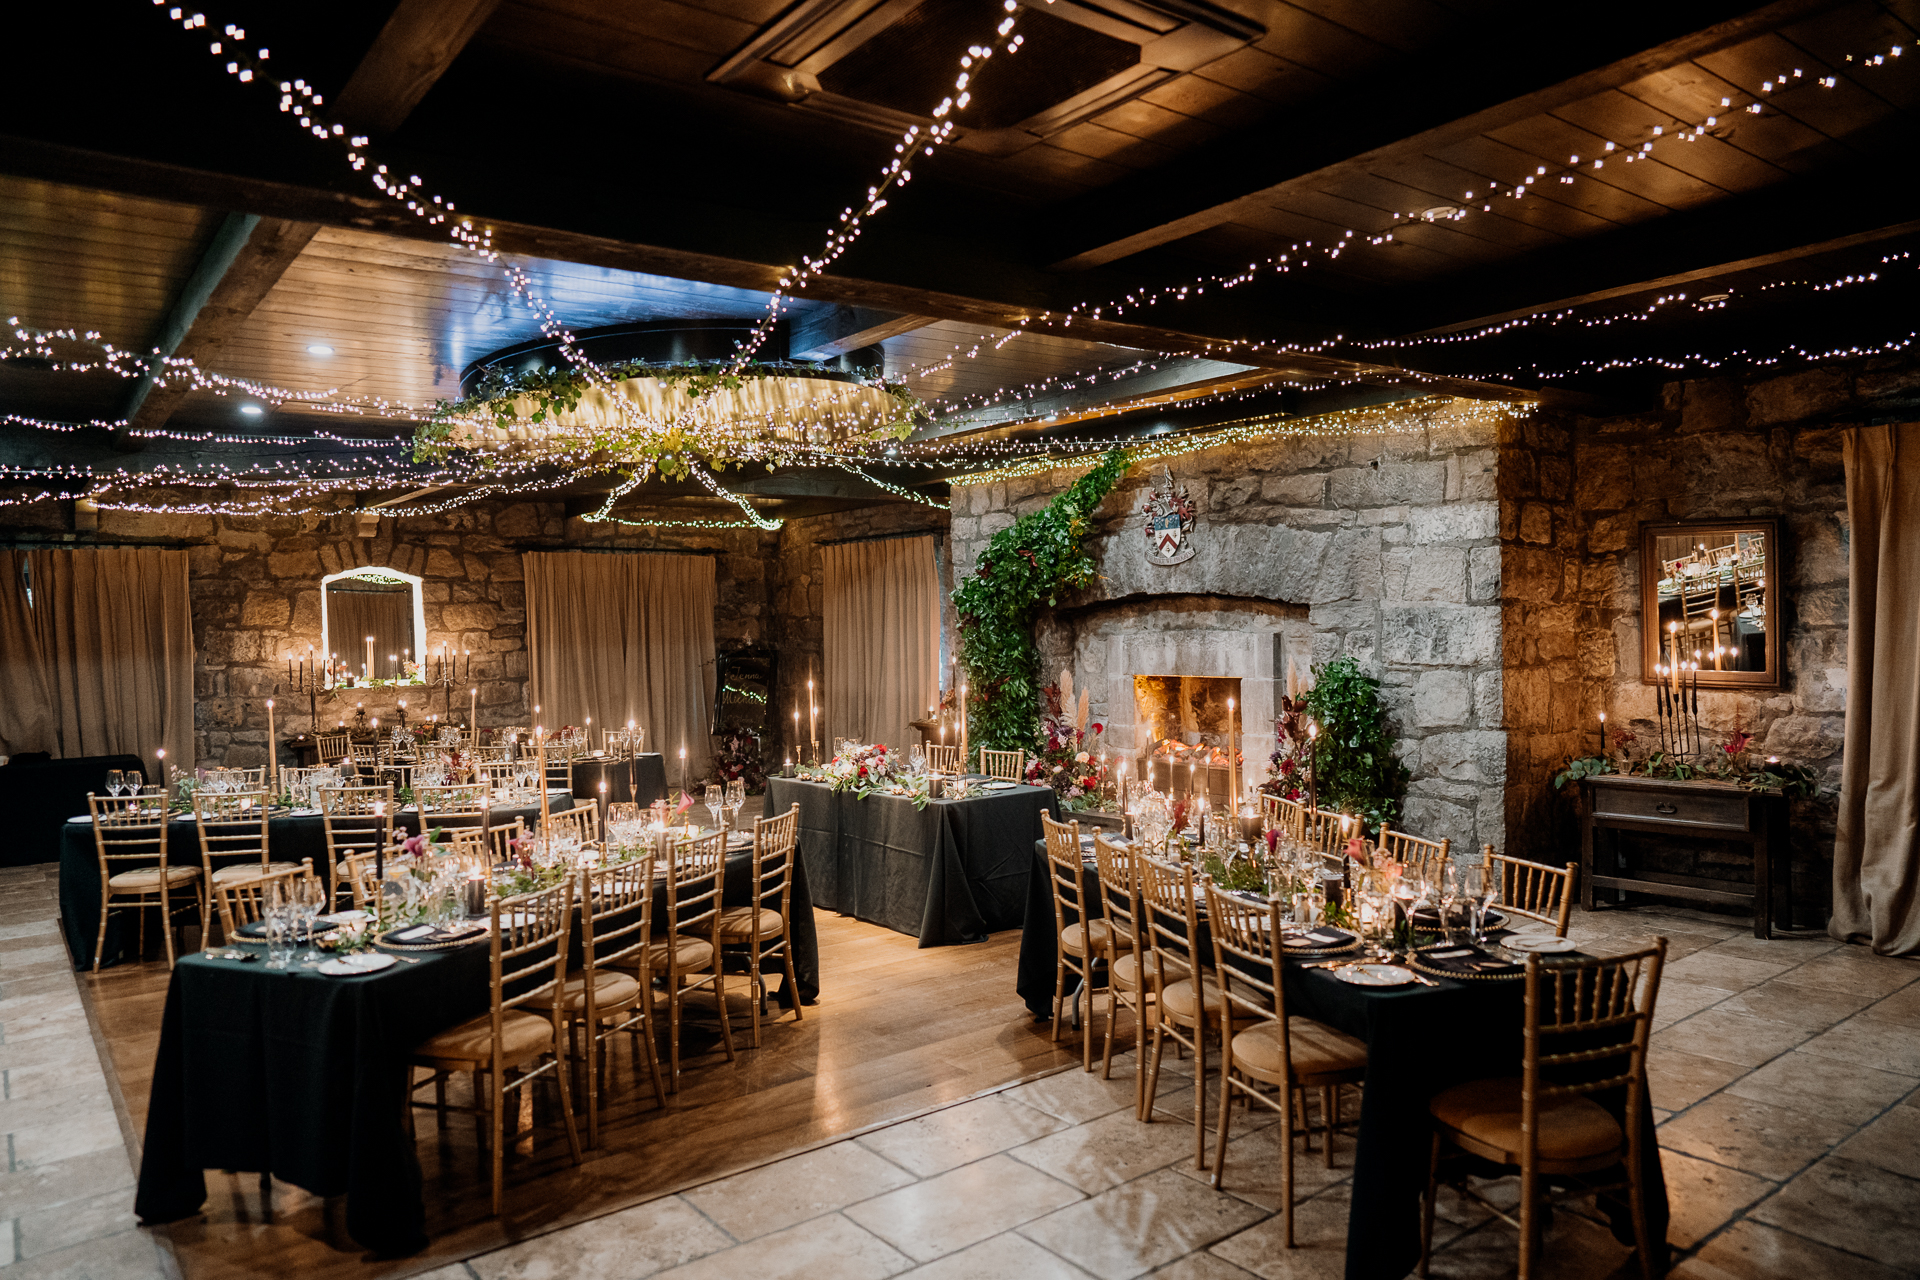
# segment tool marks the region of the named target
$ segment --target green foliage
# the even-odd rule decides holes
[[[585,370],[570,365],[523,371],[489,369],[469,397],[437,403],[433,417],[415,428],[414,451],[415,461],[439,461],[453,452],[454,419],[478,415],[490,417],[494,426],[507,430],[522,423],[538,425],[575,409],[590,384]],[[904,440],[927,415],[924,404],[901,385],[878,382],[874,371],[848,371],[808,362],[754,362],[737,369],[722,362],[650,362],[638,360],[599,367],[607,379],[654,378],[696,399],[718,390],[734,390],[759,377],[797,377],[866,383],[886,392],[898,404],[898,418],[867,438]],[[583,447],[606,455],[609,466],[626,476],[654,469],[667,478],[685,478],[696,460],[718,470],[743,464],[728,451],[724,438],[677,428],[661,431],[618,430],[594,434],[582,441]],[[493,455],[481,452],[473,460],[482,467],[497,465]],[[523,418],[522,404],[530,404]]]
[[[1607,758],[1590,756],[1573,759],[1553,778],[1553,786],[1559,790],[1569,781],[1576,782],[1592,776],[1615,774],[1679,781],[1703,780],[1727,782],[1751,790],[1777,790],[1792,798],[1810,798],[1816,793],[1818,774],[1808,766],[1774,762],[1752,770],[1744,768],[1730,759],[1704,763],[1696,759],[1655,752],[1642,761],[1627,760],[1623,763]]]
[[[1410,774],[1393,751],[1393,743],[1379,699],[1380,680],[1364,673],[1351,655],[1314,667],[1315,684],[1307,695],[1308,711],[1320,730],[1314,773],[1318,803],[1322,809],[1336,809],[1358,815],[1369,830],[1377,829],[1381,823],[1397,819]]]
[[[1091,515],[1124,472],[1129,461],[1125,452],[1116,448],[1048,505],[995,535],[981,555],[977,571],[959,584],[952,594],[960,625],[959,659],[968,674],[970,747],[1001,750],[1027,750],[1036,743],[1040,714],[1038,658],[1032,635],[1032,614],[1043,605],[1053,607],[1063,592],[1092,583],[1097,566],[1082,544],[1091,531]]]
[[[1604,757],[1581,757],[1569,761],[1566,767],[1553,778],[1553,785],[1556,790],[1561,789],[1567,781],[1577,782],[1587,777],[1613,773],[1614,769],[1611,761]]]
[[[1251,859],[1237,859],[1231,864],[1226,863],[1216,854],[1210,854],[1203,860],[1203,869],[1222,891],[1267,894],[1266,873],[1259,864]]]

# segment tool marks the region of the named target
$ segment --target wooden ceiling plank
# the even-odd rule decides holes
[[[1232,178],[1208,171],[1216,162],[1209,150],[1183,158],[1181,172],[1161,174],[1157,194],[1141,193],[1141,200],[1111,199],[1109,208],[1088,209],[1082,221],[1096,242],[1056,261],[1056,269],[1075,270],[1104,264],[1178,239],[1232,216],[1232,205],[1257,192],[1269,194],[1296,185],[1326,186],[1348,172],[1368,170],[1383,156],[1436,150],[1463,139],[1536,116],[1708,51],[1721,48],[1832,5],[1832,0],[1778,0],[1773,4],[1726,19],[1547,83],[1539,82],[1548,60],[1509,59],[1504,82],[1492,76],[1451,76],[1449,82],[1473,82],[1473,90],[1495,99],[1489,105],[1445,119],[1460,101],[1460,94],[1414,92],[1409,96],[1426,115],[1397,112],[1391,123],[1407,133],[1362,147],[1349,123],[1343,153],[1336,141],[1339,120],[1361,118],[1330,104],[1334,117],[1323,122],[1318,113],[1291,123],[1303,143],[1319,150],[1269,148],[1260,165],[1246,165]],[[1342,157],[1326,163],[1295,159],[1324,155]],[[1595,41],[1591,47],[1618,50],[1618,42]],[[1382,131],[1390,126],[1384,118],[1368,126]],[[1122,232],[1121,219],[1131,219],[1134,229]],[[1275,173],[1280,166],[1292,166],[1292,173]]]
[[[401,0],[333,104],[341,119],[372,132],[389,133],[399,127],[494,11],[501,0]]]

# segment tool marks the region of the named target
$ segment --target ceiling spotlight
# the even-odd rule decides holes
[[[263,414],[264,411],[261,405],[249,403],[240,406],[240,412],[244,415],[251,417],[257,417]]]
[[[334,347],[321,343],[314,343],[306,347],[308,354],[318,357],[329,357],[335,354]]]
[[[1712,303],[1725,301],[1729,299],[1731,295],[1730,293],[1716,293],[1718,294],[1703,295],[1699,300],[1702,302]]]
[[[1458,206],[1450,205],[1442,205],[1429,208],[1421,212],[1417,217],[1428,222],[1451,219],[1460,215],[1462,211]]]

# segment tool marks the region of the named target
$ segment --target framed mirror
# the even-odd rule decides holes
[[[773,649],[762,646],[748,646],[718,653],[713,732],[717,737],[744,728],[763,735],[766,731],[770,701],[775,685],[777,655]]]
[[[406,663],[420,660],[425,632],[420,578],[391,568],[368,566],[322,578],[321,612],[323,652],[336,656],[344,669],[356,677],[402,681],[407,679]]]
[[[1779,582],[1779,521],[1769,518],[1643,524],[1641,530],[1643,682],[1655,682],[1657,667],[1698,661],[1700,687],[1762,689],[1782,686],[1784,646],[1774,586]]]

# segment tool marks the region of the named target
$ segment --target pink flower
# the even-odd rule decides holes
[[[1075,762],[1081,764],[1087,764],[1090,760],[1090,753],[1082,751],[1074,755]]]

